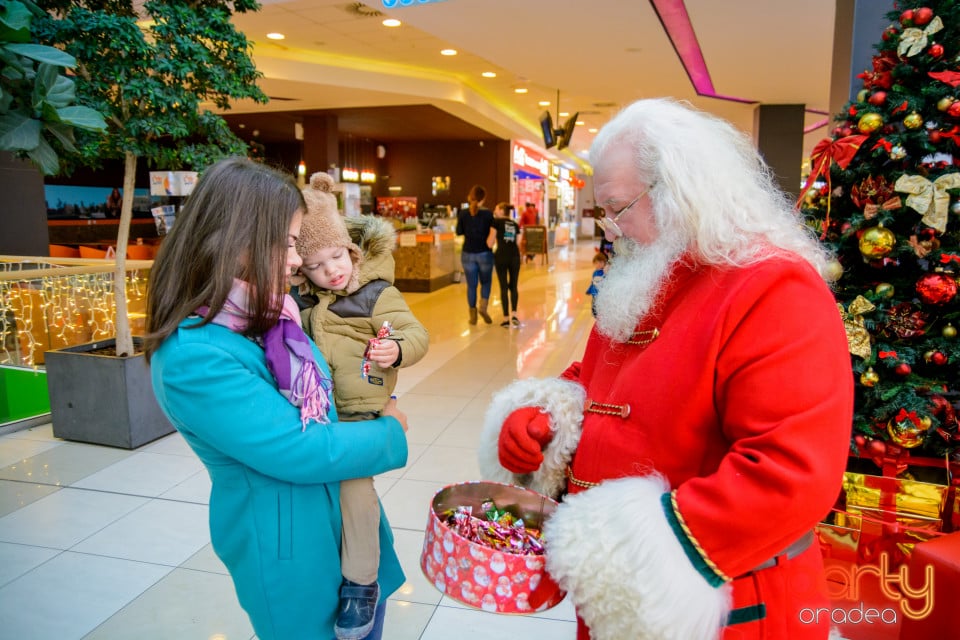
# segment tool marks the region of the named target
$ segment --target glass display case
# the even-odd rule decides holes
[[[47,350],[73,346],[114,336],[114,261],[101,259],[0,256],[0,375],[0,428],[10,422],[49,412],[49,401],[45,398],[44,355]],[[145,327],[146,283],[152,260],[128,260],[125,283],[130,323],[134,335],[142,335]]]

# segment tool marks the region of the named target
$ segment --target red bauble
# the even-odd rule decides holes
[[[907,363],[900,362],[896,365],[894,369],[895,373],[900,376],[905,377],[909,376],[912,371],[912,367]]]
[[[885,91],[877,91],[872,94],[868,97],[867,102],[871,104],[876,106],[880,106],[884,104],[887,98],[887,95]]]
[[[891,26],[884,30],[882,34],[882,38],[884,41],[888,41],[893,38],[897,36],[899,32],[895,27]]]
[[[852,128],[849,126],[843,126],[841,130],[842,136],[845,137],[852,135]]]
[[[916,290],[921,301],[927,304],[934,305],[943,305],[948,303],[955,298],[958,291],[958,285],[955,279],[943,273],[928,273],[920,277],[916,284]]]
[[[914,18],[914,10],[908,9],[903,12],[900,16],[899,20],[902,25],[907,27],[912,26]]]
[[[932,19],[934,15],[932,9],[925,7],[921,7],[913,11],[912,21],[915,26],[921,27],[929,23]]]
[[[944,353],[937,351],[931,355],[930,361],[935,365],[941,366],[947,363],[948,358]]]
[[[937,59],[941,58],[944,53],[944,49],[942,45],[938,43],[929,46],[928,53],[932,58]]]
[[[938,130],[934,129],[928,131],[928,139],[931,144],[938,144],[943,140],[942,132]]]
[[[854,442],[858,449],[862,450],[865,446],[867,442],[866,437],[861,434],[856,434],[854,437]]]
[[[947,108],[946,113],[953,117],[960,117],[960,101],[955,101]]]
[[[875,439],[871,439],[867,444],[867,449],[868,453],[872,456],[884,456],[886,453],[887,447],[885,442],[881,440]]]

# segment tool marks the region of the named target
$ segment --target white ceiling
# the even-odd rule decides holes
[[[643,0],[446,0],[390,9],[373,0],[363,3],[340,0],[263,0],[260,12],[235,15],[235,23],[253,41],[255,62],[264,75],[261,86],[273,99],[268,105],[236,104],[231,114],[430,104],[498,137],[540,141],[538,100],[550,100],[550,114],[557,120],[557,91],[562,112],[579,112],[584,125],[576,128],[570,149],[556,157],[574,161],[589,146],[593,136],[587,129],[600,126],[620,108],[639,98],[672,95],[729,120],[749,134],[756,105],[697,96],[650,2]],[[801,104],[826,113],[829,109],[835,0],[740,0],[733,2],[686,0],[686,7],[717,94],[754,100],[758,104]],[[822,127],[805,136],[806,154],[829,130]],[[387,16],[403,21],[399,28],[385,28],[380,22]],[[826,114],[808,113],[807,125],[826,119]],[[287,37],[279,42],[266,39],[267,32],[281,32]],[[456,48],[458,56],[440,56],[440,49]],[[481,78],[481,71],[496,71],[496,79]],[[524,96],[513,92],[517,85],[530,88]]]

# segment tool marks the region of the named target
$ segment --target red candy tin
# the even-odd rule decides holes
[[[444,487],[433,498],[429,512],[421,560],[422,571],[439,591],[464,604],[494,613],[523,614],[546,610],[558,604],[566,595],[545,571],[545,555],[520,554],[487,546],[463,537],[445,522],[445,515],[461,507],[471,507],[474,514],[481,514],[485,503],[493,502],[497,508],[523,520],[527,528],[538,529],[558,505],[554,500],[528,489],[496,482],[468,482]]]

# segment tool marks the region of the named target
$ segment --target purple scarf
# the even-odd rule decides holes
[[[299,409],[303,431],[311,419],[324,423],[329,422],[328,413],[330,409],[329,393],[332,389],[332,381],[324,377],[315,359],[310,342],[302,328],[301,320],[296,303],[290,295],[284,295],[283,304],[278,322],[263,335],[263,342],[267,366],[276,379],[280,393]],[[248,284],[236,278],[222,310],[210,321],[241,333],[246,327],[249,316],[248,301]],[[205,316],[210,307],[204,306],[197,309],[198,315]]]

